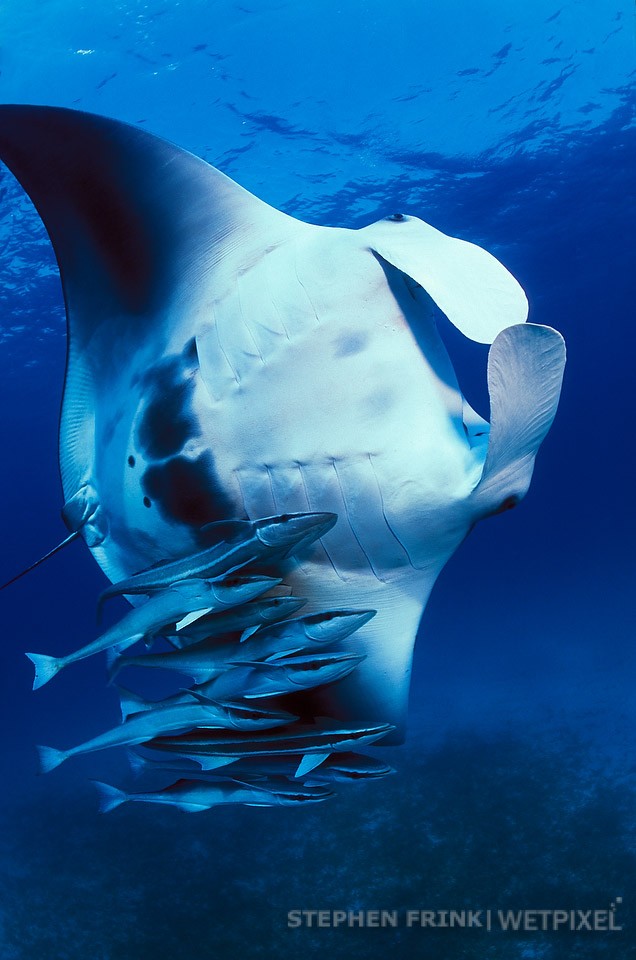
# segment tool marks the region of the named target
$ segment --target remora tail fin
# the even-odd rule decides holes
[[[39,689],[51,680],[64,666],[64,659],[41,654],[31,653],[24,654],[31,660],[35,668],[35,674],[33,684],[33,690]]]
[[[98,790],[99,798],[99,812],[106,813],[111,811],[125,802],[128,798],[126,793],[119,789],[106,783],[94,780],[93,782]]]
[[[40,763],[40,772],[45,773],[49,772],[57,767],[67,759],[67,752],[54,748],[41,745],[37,747]]]

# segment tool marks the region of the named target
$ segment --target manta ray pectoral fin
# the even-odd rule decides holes
[[[59,263],[73,331],[83,345],[104,321],[127,327],[133,315],[147,329],[153,309],[178,282],[186,283],[189,263],[213,256],[213,247],[238,233],[240,238],[265,224],[280,233],[296,221],[270,207],[204,161],[174,145],[126,123],[70,109],[27,105],[0,106],[0,155],[31,197],[49,232]]]
[[[63,108],[25,105],[4,105],[0,107],[0,156],[32,199],[49,233],[58,261],[66,305],[69,331],[67,374],[60,435],[60,465],[65,496],[70,499],[91,477],[95,453],[95,423],[85,412],[95,406],[122,354],[141,350],[149,334],[159,339],[174,316],[164,307],[198,281],[203,272],[229,252],[238,271],[246,250],[262,249],[264,235],[270,245],[288,238],[299,222],[270,207],[198,157],[136,127],[100,116]]]
[[[491,425],[487,453],[481,478],[472,495],[475,506],[483,516],[513,506],[526,494],[530,483],[536,454],[554,419],[560,394],[566,357],[564,340],[558,332],[549,327],[532,324],[522,324],[510,327],[498,335],[490,350],[488,364],[488,384],[491,407]]]
[[[515,279],[496,258],[475,244],[448,236],[416,217],[395,215],[357,231],[371,250],[422,286],[448,318],[465,336],[477,342],[492,343],[499,332],[512,324],[522,323],[527,319],[528,306],[524,291]]]

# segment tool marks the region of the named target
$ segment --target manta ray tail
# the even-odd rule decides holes
[[[54,555],[79,536],[79,531],[75,531],[63,540],[47,553],[24,569],[12,578],[0,586],[0,591],[11,585],[41,564]]]

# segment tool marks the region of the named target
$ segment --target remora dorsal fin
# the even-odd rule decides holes
[[[122,722],[126,722],[131,717],[140,713],[152,710],[156,704],[146,700],[137,694],[122,687],[118,687],[117,690],[120,700],[120,706],[122,717]]]

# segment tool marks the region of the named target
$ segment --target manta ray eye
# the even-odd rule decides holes
[[[151,506],[151,500],[146,496],[144,496],[143,501],[144,506],[148,508],[152,507]]]
[[[130,455],[127,460],[128,464],[130,467],[134,467],[136,462],[134,455]]]
[[[403,214],[399,213],[394,213],[386,218],[387,220],[395,222],[399,222],[404,220],[405,218]]]

